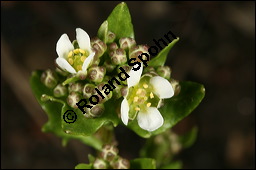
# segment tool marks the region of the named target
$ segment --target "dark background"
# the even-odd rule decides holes
[[[199,129],[198,139],[192,147],[181,152],[178,156],[184,163],[184,168],[255,168],[255,54],[255,2],[160,2],[152,1],[148,2],[127,2],[133,21],[137,44],[153,44],[153,38],[158,39],[170,30],[181,39],[170,52],[167,64],[173,68],[172,77],[181,81],[188,80],[204,84],[206,89],[206,96],[197,109],[187,118],[178,125],[176,129],[182,128],[191,122],[198,125]],[[61,139],[51,134],[41,133],[41,126],[47,121],[47,117],[36,101],[31,91],[28,81],[32,70],[54,68],[54,61],[57,57],[55,49],[56,43],[62,33],[67,33],[72,41],[75,37],[75,28],[79,27],[84,29],[91,37],[95,36],[100,25],[119,2],[7,2],[1,1],[1,150],[1,168],[72,168],[80,162],[86,162],[88,153],[94,153],[89,147],[85,146],[78,141],[71,141],[67,147],[61,147]],[[138,157],[138,149],[144,141],[132,132],[123,127],[124,133],[117,133],[120,144],[121,155],[130,159]],[[126,139],[133,144],[125,143]]]

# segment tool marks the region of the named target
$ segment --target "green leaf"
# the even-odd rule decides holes
[[[130,163],[130,168],[133,169],[156,169],[156,164],[154,159],[148,158],[136,158],[138,159],[131,160]]]
[[[153,67],[162,66],[165,64],[167,57],[169,52],[176,43],[177,41],[178,43],[179,39],[178,37],[177,39],[175,39],[170,43],[162,50],[161,50],[157,56],[148,62],[148,65]]]
[[[171,162],[171,163],[160,168],[161,169],[181,169],[182,167],[182,162],[180,161],[173,161],[175,162]]]
[[[116,6],[107,19],[108,23],[108,31],[110,31],[116,34],[116,38],[119,39],[123,37],[129,37],[134,38],[134,34],[133,27],[132,23],[131,18],[128,7],[126,3],[122,2]]]
[[[60,137],[62,137],[63,141],[63,145],[67,144],[68,140],[73,139],[77,139],[83,142],[83,143],[93,147],[96,149],[101,149],[101,148],[103,144],[96,137],[92,136],[73,135],[65,133],[65,132],[62,128],[62,123],[63,119],[62,114],[62,110],[67,107],[66,103],[64,101],[57,99],[53,98],[53,93],[51,89],[49,89],[41,83],[40,79],[42,72],[43,71],[34,71],[30,79],[30,84],[33,92],[38,102],[46,113],[47,113],[48,117],[48,122],[42,127],[42,131],[45,132],[50,132]],[[44,100],[41,100],[41,96],[45,94],[43,98]]]
[[[92,164],[89,164],[82,163],[78,164],[76,167],[75,165],[75,169],[93,169],[92,166]]]
[[[97,37],[98,36],[102,41],[103,39],[104,44],[105,43],[107,42],[108,28],[108,21],[104,21],[100,27],[98,31]]]
[[[196,140],[198,131],[198,129],[195,125],[195,127],[193,127],[190,131],[183,135],[179,137],[179,140],[183,147],[183,148],[187,148],[193,145]]]
[[[97,118],[86,118],[82,112],[78,109],[73,109],[67,105],[66,105],[63,107],[61,112],[62,116],[62,118],[67,110],[72,110],[76,113],[77,117],[76,121],[73,123],[67,123],[63,118],[62,121],[62,127],[64,131],[68,131],[69,134],[78,135],[83,135],[88,136],[92,135],[100,128],[105,124],[110,123],[108,122],[113,123],[114,126],[117,126],[120,120],[119,119],[116,113],[115,108],[116,107],[106,107],[109,106],[114,106],[116,101],[110,100],[105,103],[105,110],[102,116]]]
[[[193,82],[186,81],[184,82],[180,82],[181,87],[181,91],[180,94],[164,101],[165,105],[161,108],[159,110],[162,115],[164,119],[164,124],[158,129],[152,132],[147,132],[149,131],[144,130],[139,127],[136,119],[128,124],[128,127],[134,131],[139,135],[142,137],[147,138],[151,136],[152,135],[156,135],[161,133],[172,127],[191,113],[200,103],[204,97],[205,95],[205,90],[203,85]]]

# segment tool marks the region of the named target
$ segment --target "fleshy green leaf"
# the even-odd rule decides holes
[[[81,163],[77,165],[76,164],[75,169],[93,169],[92,166],[92,164],[89,164]]]
[[[119,39],[123,37],[129,37],[134,38],[134,34],[133,27],[130,14],[128,7],[126,3],[122,2],[116,6],[107,19],[108,23],[108,30],[116,34],[116,38]]]
[[[187,148],[194,144],[195,140],[196,141],[198,129],[195,125],[195,127],[193,127],[190,131],[183,135],[179,137],[179,140],[183,147],[183,148]]]
[[[180,161],[176,161],[172,162],[169,164],[162,167],[160,168],[163,169],[181,169],[182,167],[182,162]]]
[[[103,40],[104,43],[108,42],[107,41],[108,26],[108,21],[107,20],[103,22],[98,31],[98,32],[97,36],[102,40]]]
[[[96,149],[101,149],[102,145],[101,141],[97,139],[97,138],[93,136],[73,135],[64,132],[68,132],[62,129],[63,115],[62,110],[66,110],[64,109],[67,108],[67,104],[63,101],[50,96],[53,96],[53,93],[51,89],[49,89],[41,83],[40,79],[42,72],[43,71],[34,71],[30,79],[30,84],[33,92],[37,100],[45,112],[47,113],[48,117],[48,122],[43,126],[42,131],[45,132],[50,132],[60,137],[62,137],[63,141],[63,145],[67,144],[68,140],[73,139],[78,139],[84,143],[95,148]],[[43,94],[46,94],[44,98],[43,97],[44,101],[40,99]],[[100,127],[95,127],[95,132],[96,130]],[[50,101],[45,101],[48,100]]]
[[[165,63],[169,52],[176,43],[177,42],[179,41],[179,38],[174,39],[171,43],[170,43],[162,50],[161,50],[157,56],[148,62],[148,65],[154,67],[159,66],[163,66]]]
[[[138,159],[131,160],[130,163],[130,168],[133,169],[156,169],[156,164],[154,159],[148,158],[136,158]]]
[[[77,117],[76,121],[73,123],[67,123],[63,118],[62,121],[62,127],[64,131],[68,131],[69,134],[78,135],[88,135],[88,136],[92,135],[101,127],[105,124],[110,122],[113,123],[114,126],[117,126],[119,122],[119,119],[116,113],[115,112],[115,107],[106,107],[115,105],[113,101],[111,100],[110,100],[105,103],[105,110],[102,116],[98,118],[86,118],[82,112],[78,109],[73,109],[66,105],[63,107],[61,112],[63,117],[67,110],[72,110],[76,113]]]
[[[187,116],[197,107],[204,97],[205,93],[205,90],[203,85],[193,82],[186,81],[184,82],[180,82],[181,88],[181,90],[180,94],[164,101],[165,105],[161,108],[159,110],[162,115],[164,119],[164,124],[158,129],[152,132],[147,132],[149,131],[144,130],[139,127],[136,119],[129,123],[128,126],[130,128],[142,137],[147,138],[153,135],[159,134],[172,127],[178,123],[180,121]]]

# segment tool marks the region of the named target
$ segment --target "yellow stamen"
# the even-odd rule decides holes
[[[79,59],[83,62],[84,62],[86,58],[87,57],[83,56]]]
[[[75,49],[74,52],[75,54],[79,54],[80,50],[79,52],[79,49]]]
[[[73,65],[74,62],[72,58],[69,58],[68,61],[70,64],[71,65]]]
[[[80,49],[79,48],[80,53],[84,54],[86,52],[84,50]]]
[[[138,89],[136,93],[137,95],[141,94],[142,90],[143,89]]]
[[[144,100],[147,100],[148,98],[149,97],[144,97]]]
[[[68,57],[72,57],[73,56],[73,52],[71,50],[68,55]]]
[[[150,107],[151,105],[151,103],[147,103],[147,107]]]
[[[134,102],[138,102],[139,97],[135,96],[134,98]]]
[[[82,66],[80,65],[79,65],[76,67],[78,71],[81,70],[82,70]]]
[[[135,108],[136,111],[140,111],[140,108],[138,107]]]
[[[151,91],[150,96],[151,99],[155,97],[154,96],[152,92]]]
[[[143,86],[145,89],[149,87],[148,86],[147,84],[143,84]]]

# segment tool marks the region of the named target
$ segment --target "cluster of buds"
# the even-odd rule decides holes
[[[99,155],[95,160],[93,163],[93,168],[98,169],[110,169],[108,168],[115,169],[129,169],[130,167],[130,162],[126,159],[125,159],[118,155],[118,150],[116,146],[108,144],[104,146],[102,150],[99,154]]]

